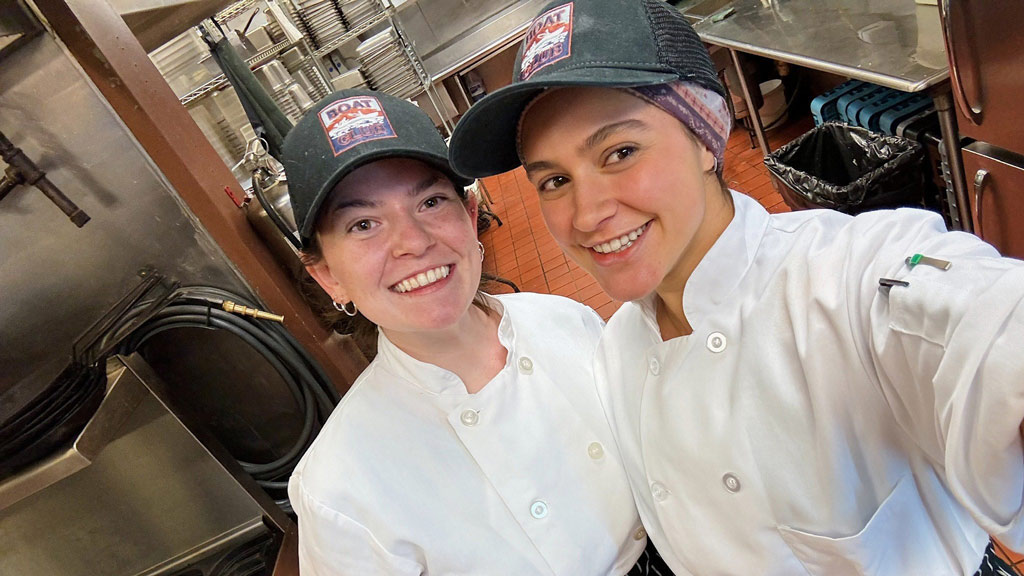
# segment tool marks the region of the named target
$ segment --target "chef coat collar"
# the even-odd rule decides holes
[[[683,295],[683,309],[689,323],[695,330],[702,320],[708,316],[711,310],[733,296],[733,292],[749,271],[770,220],[770,215],[761,204],[747,195],[730,190],[735,210],[734,216],[727,227],[698,264],[687,281]],[[639,301],[648,325],[660,333],[656,317],[656,292]]]
[[[382,330],[378,330],[378,342],[377,363],[382,363],[386,369],[409,383],[434,395],[451,394],[469,395],[463,382],[455,373],[435,365],[415,359],[398,347],[388,339]],[[507,309],[497,298],[484,294],[484,299],[488,307],[502,314],[498,329],[498,341],[507,349],[506,368],[511,364],[514,353],[515,329]]]

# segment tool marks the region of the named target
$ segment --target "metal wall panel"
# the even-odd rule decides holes
[[[39,36],[0,62],[0,129],[47,173],[49,178],[93,218],[79,230],[36,189],[21,186],[0,203],[0,359],[0,419],[6,407],[21,405],[54,377],[68,361],[72,341],[137,281],[136,271],[148,264],[186,284],[200,283],[251,294],[233,266],[192,215],[64,48],[49,35]]]
[[[417,53],[423,57],[452,43],[457,42],[459,38],[521,0],[417,0],[414,6],[402,10],[399,14],[399,19],[414,42]]]

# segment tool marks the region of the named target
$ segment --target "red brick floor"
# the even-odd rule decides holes
[[[479,236],[486,249],[484,267],[486,271],[514,282],[522,290],[568,296],[593,308],[606,320],[621,304],[607,296],[593,278],[564,256],[545,226],[539,210],[539,201],[535,190],[526,179],[524,171],[520,168],[483,180],[493,200],[491,209],[504,223],[499,227],[495,222]],[[772,213],[790,211],[774,187],[763,164],[760,148],[751,148],[750,139],[745,131],[738,129],[731,136],[727,146],[724,176],[730,187],[754,197]],[[775,149],[810,129],[812,125],[810,117],[792,122],[769,135],[770,146]],[[511,291],[500,285],[486,286],[492,292]]]

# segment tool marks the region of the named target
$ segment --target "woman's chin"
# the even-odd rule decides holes
[[[645,284],[627,279],[623,279],[607,280],[603,281],[599,278],[598,283],[606,294],[614,300],[622,302],[637,300],[642,299],[654,291],[653,287],[648,289]]]

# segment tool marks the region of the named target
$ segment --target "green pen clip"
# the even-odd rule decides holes
[[[911,269],[920,264],[928,265],[941,270],[949,270],[952,264],[948,261],[929,257],[918,253],[906,258],[905,262]]]

